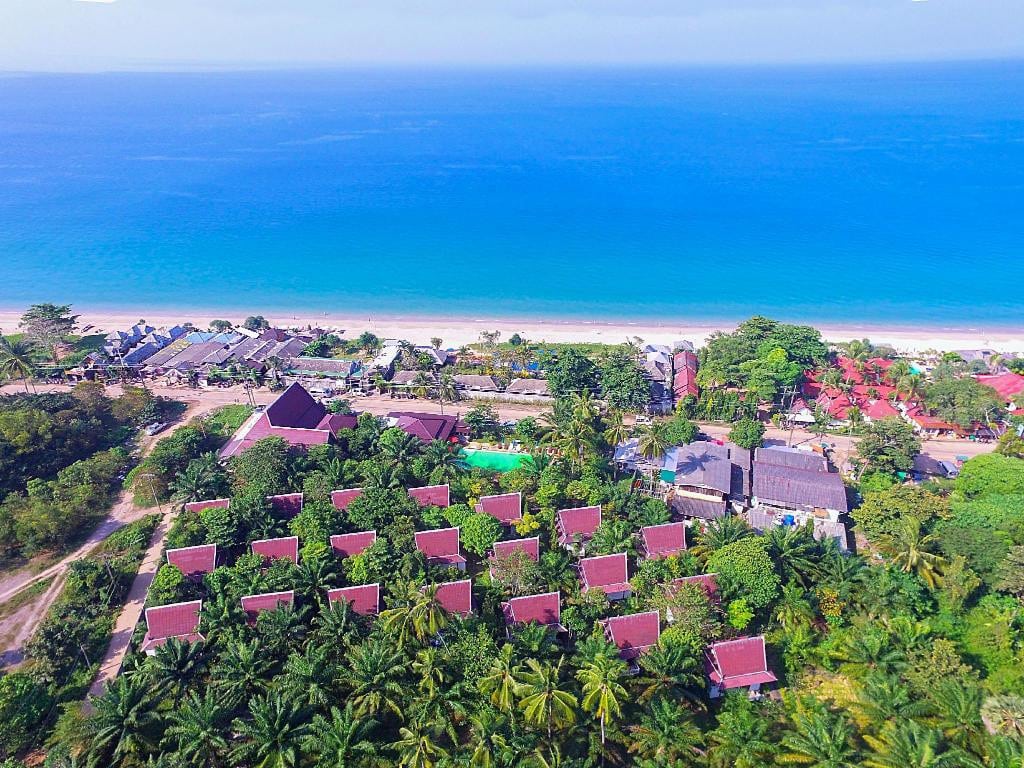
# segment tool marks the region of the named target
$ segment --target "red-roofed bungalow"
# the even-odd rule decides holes
[[[698,359],[696,354],[690,351],[684,350],[675,354],[673,360],[674,375],[673,380],[673,393],[677,401],[689,396],[695,397],[699,396],[699,388],[696,379],[698,368]]]
[[[353,557],[362,553],[376,542],[376,531],[367,531],[363,532],[333,535],[330,538],[330,543],[334,552],[343,558]]]
[[[293,493],[268,496],[267,500],[276,514],[290,519],[301,513],[303,506],[304,494],[300,492],[298,493]]]
[[[495,578],[494,566],[502,561],[507,560],[517,553],[521,553],[534,562],[539,562],[539,555],[540,541],[539,537],[526,538],[495,542],[490,559],[490,571],[492,578]]]
[[[428,565],[454,566],[461,571],[465,570],[466,560],[460,553],[459,528],[451,528],[430,530],[415,533],[415,544],[417,549],[425,555]]]
[[[534,623],[561,631],[565,631],[560,622],[560,593],[555,592],[512,598],[508,601],[501,604],[501,609],[507,626],[521,625]]]
[[[427,486],[408,489],[408,495],[416,501],[421,506],[435,506],[447,508],[450,504],[450,490],[448,484],[441,485]]]
[[[201,616],[202,600],[146,608],[147,631],[140,649],[148,655],[154,655],[157,649],[173,638],[192,643],[206,640],[199,632]]]
[[[584,544],[591,538],[601,522],[601,507],[596,505],[586,507],[558,510],[556,520],[556,527],[558,535],[558,543],[565,548],[573,547],[578,540]]]
[[[449,442],[458,439],[458,435],[465,431],[465,427],[461,424],[456,416],[429,413],[396,411],[388,413],[388,418],[394,420],[394,426],[428,443],[437,440]]]
[[[640,544],[641,556],[646,559],[656,559],[678,555],[685,551],[687,547],[685,533],[685,525],[681,522],[671,522],[659,525],[641,527],[640,532]]]
[[[736,688],[747,688],[756,693],[762,684],[775,682],[778,678],[768,669],[764,636],[757,636],[713,643],[707,650],[705,656],[705,669],[711,684],[710,696],[714,698],[722,695],[724,691]]]
[[[677,587],[687,585],[696,585],[701,587],[709,597],[713,597],[717,595],[717,573],[708,573],[674,579],[671,584]]]
[[[472,583],[470,579],[438,584],[435,594],[435,600],[449,613],[465,617],[473,614],[472,601]]]
[[[978,375],[974,377],[978,383],[993,388],[1004,402],[1009,403],[1018,395],[1024,392],[1024,376],[1009,371],[993,375]]]
[[[628,581],[628,572],[627,555],[622,553],[580,559],[579,564],[580,577],[582,584],[582,591],[586,593],[593,589],[599,589],[604,592],[610,600],[619,600],[628,597],[631,593],[631,587]]]
[[[172,549],[167,550],[166,555],[168,563],[176,567],[187,577],[200,577],[204,574],[211,572],[216,568],[217,548],[214,544]]]
[[[475,507],[476,512],[490,515],[506,525],[511,525],[522,520],[522,500],[520,492],[487,496],[481,497]]]
[[[298,536],[286,537],[253,541],[251,545],[252,552],[260,555],[267,561],[285,559],[298,563]]]
[[[273,611],[285,606],[292,606],[294,602],[294,589],[289,591],[243,596],[241,600],[241,606],[246,615],[247,622],[254,625],[260,613],[267,611]]]
[[[900,412],[888,400],[882,399],[865,402],[861,407],[863,415],[870,421],[877,421],[885,418],[900,417]]]
[[[331,492],[331,500],[336,509],[343,511],[347,508],[350,503],[362,495],[364,489],[358,488],[337,490]]]
[[[190,502],[184,505],[185,512],[199,513],[210,508],[229,508],[231,499],[229,498],[218,499]]]
[[[612,617],[601,622],[606,639],[619,649],[621,658],[627,661],[634,660],[658,643],[660,636],[660,616],[658,610],[624,616]]]
[[[369,616],[376,615],[379,611],[379,584],[369,584],[328,590],[328,602],[348,602],[352,611],[359,615]]]

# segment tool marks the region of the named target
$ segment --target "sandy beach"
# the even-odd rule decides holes
[[[686,338],[700,347],[713,332],[734,330],[735,323],[700,324],[696,322],[656,323],[646,319],[638,322],[511,318],[353,316],[341,314],[313,314],[297,311],[293,314],[263,313],[272,325],[288,328],[319,327],[353,337],[367,330],[382,338],[395,338],[425,344],[433,337],[441,338],[445,347],[456,347],[479,340],[481,331],[501,331],[501,339],[507,339],[516,333],[530,341],[621,343],[636,336],[648,343],[666,343]],[[867,325],[813,324],[818,327],[826,340],[835,342],[867,337],[873,342],[892,345],[900,352],[919,352],[930,350],[989,348],[1002,352],[1024,354],[1024,328],[1017,329],[916,327],[890,328]],[[236,313],[211,310],[151,311],[140,309],[111,310],[76,307],[74,311],[80,314],[80,327],[90,326],[89,333],[104,333],[129,326],[143,319],[151,325],[162,326],[189,321],[204,329],[214,319],[225,319],[240,324],[245,317]],[[22,309],[0,310],[0,332],[15,333]]]

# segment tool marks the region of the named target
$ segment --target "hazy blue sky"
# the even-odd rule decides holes
[[[1024,56],[1024,0],[113,0],[0,0],[0,70],[76,70],[360,64],[605,64],[844,61]]]

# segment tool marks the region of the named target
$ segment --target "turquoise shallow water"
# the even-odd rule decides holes
[[[596,319],[734,319],[756,311],[823,322],[930,324],[952,327],[1024,326],[1024,294],[1018,286],[1024,234],[1024,64],[1009,62],[844,68],[443,72],[293,72],[289,73],[42,75],[0,77],[0,307],[50,299],[86,305],[319,311],[388,314],[520,315]]]

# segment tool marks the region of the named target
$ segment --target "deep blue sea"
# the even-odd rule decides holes
[[[1024,61],[830,68],[504,71],[344,71],[0,76],[0,308],[47,300],[87,307],[178,307],[405,315],[522,316],[606,319],[724,320],[761,312],[795,320],[959,327],[1024,325]]]

